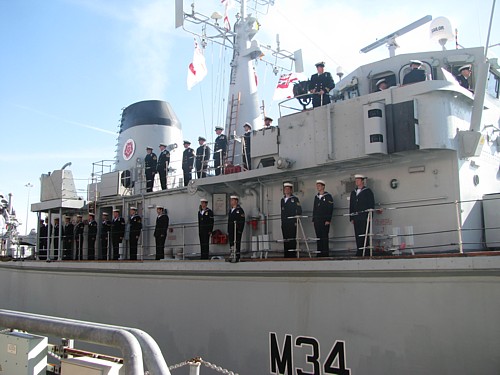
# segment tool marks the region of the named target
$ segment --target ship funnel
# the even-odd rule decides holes
[[[431,22],[430,27],[430,38],[433,40],[437,40],[442,47],[443,50],[446,50],[445,45],[447,41],[454,38],[453,30],[450,21],[445,17],[437,17]]]

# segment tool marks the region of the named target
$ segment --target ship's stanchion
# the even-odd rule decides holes
[[[303,241],[308,253],[309,257],[312,258],[312,255],[309,247],[308,240],[305,234],[302,223],[301,218],[307,218],[307,216],[295,215],[297,216],[288,217],[288,219],[296,219],[296,245],[297,245],[295,250],[297,259],[300,258],[300,242]]]
[[[461,217],[461,213],[460,204],[456,199],[455,204],[456,211],[457,227],[458,239],[459,249],[459,253],[463,255],[463,243],[462,232]]]
[[[201,362],[198,360],[193,360],[188,362],[189,368],[189,375],[198,375],[200,374],[200,370]]]
[[[369,248],[370,252],[370,257],[373,256],[373,227],[372,223],[373,219],[373,215],[374,209],[369,209],[365,211],[369,212],[368,213],[367,224],[365,231],[364,237],[363,252],[363,256],[365,256],[366,249]],[[369,245],[367,248],[367,244],[369,240]]]

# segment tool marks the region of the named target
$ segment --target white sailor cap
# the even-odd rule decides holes
[[[184,139],[183,144],[189,144],[190,146],[191,142],[189,140],[185,140]]]
[[[215,126],[215,130],[223,130],[225,129],[221,126]]]
[[[120,210],[118,209],[113,209],[113,212],[118,212],[119,214]]]
[[[108,216],[110,215],[106,212],[104,212],[103,211],[102,216]]]
[[[410,64],[413,64],[422,65],[422,61],[414,59],[415,60],[410,60]]]
[[[246,122],[243,127],[250,127],[248,128],[252,129],[252,127],[250,123]]]
[[[148,147],[147,145],[146,150],[150,149],[148,150],[153,150],[153,147],[149,146]]]
[[[159,205],[155,207],[157,208],[155,209],[159,209],[163,210],[164,208],[164,206]]]
[[[95,217],[95,214],[91,212],[89,212],[88,215],[89,216]]]
[[[128,209],[137,211],[137,207],[133,206],[132,206]]]
[[[317,67],[325,67],[325,62],[323,61],[319,62],[314,65]]]
[[[79,214],[75,217],[79,218],[83,218],[84,217],[80,214]]]
[[[198,141],[206,141],[206,138],[202,136],[199,136],[198,139]]]
[[[317,184],[321,184],[325,186],[326,186],[326,185],[325,181],[321,180],[317,180],[316,183]]]
[[[160,142],[159,147],[164,146],[162,147],[167,147],[165,143],[161,143]]]
[[[366,179],[366,176],[361,174],[355,174],[354,177],[356,179]]]
[[[232,195],[231,194],[230,199],[234,199],[239,200],[239,197],[236,195]]]
[[[468,65],[461,66],[458,70],[460,73],[463,70],[471,70],[471,64],[467,64]]]
[[[283,187],[289,187],[293,188],[293,184],[289,182],[285,182],[283,185]]]
[[[208,203],[208,199],[204,198],[202,198],[201,197],[200,202],[204,202]]]
[[[382,83],[386,82],[386,79],[384,78],[381,79],[376,82],[376,85],[377,87]]]

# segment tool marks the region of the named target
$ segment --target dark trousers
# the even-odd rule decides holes
[[[130,254],[129,253],[130,258],[128,259],[133,260],[137,260],[138,244],[138,236],[130,234],[129,246]]]
[[[367,221],[365,220],[354,220],[354,228],[357,247],[357,251],[356,256],[363,256],[363,250],[365,239],[365,234],[367,225]],[[365,255],[369,255],[369,249],[365,249]],[[368,247],[369,245],[369,238],[367,238],[366,243]]]
[[[119,258],[119,245],[121,242],[122,241],[118,238],[112,238],[112,250],[113,248],[112,256],[111,260],[118,260]]]
[[[192,175],[191,170],[185,170],[183,169],[184,182],[184,186],[187,186],[192,178]]]
[[[146,178],[146,192],[151,192],[153,191],[154,179],[155,174],[154,171],[145,170],[147,171],[145,172]]]
[[[323,220],[318,220],[314,222],[314,225],[316,236],[320,240],[317,240],[317,249],[319,257],[329,257],[329,244],[328,235],[329,237],[330,224],[326,225]]]
[[[109,239],[108,237],[109,233],[105,233],[101,235],[101,254],[100,259],[103,260],[107,260],[108,254],[108,245]]]
[[[94,260],[95,258],[95,248],[96,236],[89,236],[88,239],[88,260]]]
[[[156,238],[155,236],[156,248],[156,255],[155,259],[158,260],[164,259],[164,248],[166,240],[166,236],[157,236]]]
[[[72,260],[73,258],[72,254],[73,246],[73,242],[72,238],[67,238],[63,240],[63,260]]]
[[[209,247],[210,231],[209,231],[205,229],[199,229],[199,236],[201,251],[201,259],[204,260],[208,260],[209,258]]]
[[[312,103],[314,108],[319,106],[328,104],[331,102],[330,97],[328,94],[321,95],[317,94],[313,95],[312,96]]]
[[[164,171],[159,171],[159,177],[162,191],[167,189],[167,173]]]
[[[244,156],[243,154],[243,159],[244,167],[245,169],[250,170],[251,168],[251,156],[249,152],[245,151]]]
[[[296,237],[296,223],[295,219],[286,219],[282,221],[282,233],[284,241],[284,258],[292,258],[296,257],[296,252],[297,244],[295,239]]]
[[[222,174],[223,169],[222,166],[222,160],[224,155],[220,155],[222,154],[221,151],[218,151],[214,153],[214,161],[215,175],[219,175]]]
[[[207,176],[206,171],[207,171],[207,167],[206,164],[202,164],[202,163],[197,161],[196,164],[196,169],[197,177],[200,178],[204,178]]]
[[[40,239],[39,243],[38,256],[40,260],[46,260],[47,258],[47,238],[45,237]]]
[[[241,246],[242,232],[238,231],[236,231],[236,239],[234,234],[234,230],[230,230],[228,234],[229,243],[230,247],[235,249],[236,257],[236,259],[240,259]]]

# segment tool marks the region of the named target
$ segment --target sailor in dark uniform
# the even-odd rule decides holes
[[[458,71],[459,71],[459,75],[455,76],[460,85],[461,86],[468,90],[470,90],[470,85],[468,79],[470,77],[471,73],[471,65],[465,65],[461,67],[460,67]]]
[[[330,73],[324,71],[325,63],[323,62],[319,62],[315,65],[317,69],[317,73],[313,74],[309,82],[309,91],[316,95],[312,95],[312,103],[314,108],[327,104],[331,103],[330,96],[327,94],[336,86]]]
[[[215,129],[217,136],[215,140],[214,149],[214,163],[215,175],[220,175],[223,171],[223,164],[225,159],[227,148],[227,136],[221,133],[225,129],[221,126],[216,126]]]
[[[87,258],[88,260],[92,260],[96,259],[95,252],[95,245],[97,237],[98,225],[95,219],[95,214],[93,213],[89,213],[88,216],[88,230],[87,234],[88,250],[88,254]]]
[[[314,226],[317,239],[317,249],[319,257],[329,257],[329,233],[333,212],[334,205],[333,202],[333,198],[331,194],[325,191],[325,182],[322,180],[316,180],[316,188],[318,192],[314,199],[313,212],[313,217],[312,219]]]
[[[288,182],[283,184],[284,194],[281,200],[281,226],[284,243],[284,258],[292,258],[296,256],[295,251],[297,247],[296,239],[297,235],[296,231],[297,229],[297,221],[295,216],[302,215],[302,208],[299,200],[293,193],[293,184]]]
[[[110,242],[111,222],[109,219],[109,215],[107,212],[103,212],[102,215],[101,231],[100,235],[101,243],[101,254],[99,259],[103,260],[107,260],[108,254],[108,246]]]
[[[199,146],[196,151],[196,172],[198,178],[205,178],[207,175],[208,164],[210,157],[210,148],[206,144],[206,139],[201,136],[198,138]]]
[[[182,165],[184,180],[184,186],[187,186],[192,178],[192,169],[194,164],[195,156],[195,151],[190,147],[191,143],[190,141],[184,140],[183,144],[185,149],[183,153]]]
[[[157,206],[157,216],[155,228],[154,233],[156,249],[156,254],[155,259],[158,260],[164,259],[164,249],[165,243],[167,236],[169,224],[169,218],[165,211],[163,206]]]
[[[130,214],[129,223],[130,227],[129,236],[129,242],[130,260],[137,260],[137,256],[138,242],[141,232],[142,228],[142,221],[141,217],[137,213],[137,207],[130,207]]]
[[[352,192],[351,191],[349,209],[350,219],[354,226],[355,235],[357,247],[357,251],[356,256],[362,256],[365,240],[365,233],[369,233],[369,228],[367,228],[368,216],[368,212],[365,212],[366,210],[373,209],[375,204],[373,191],[365,186],[365,176],[360,174],[354,175],[356,187]],[[367,247],[368,246],[370,239],[366,238]]]
[[[113,218],[111,222],[111,236],[112,248],[113,250],[111,260],[118,260],[120,256],[119,251],[119,246],[122,242],[124,237],[125,231],[125,221],[120,215],[120,211],[117,209],[113,209]]]
[[[71,224],[71,219],[68,215],[65,218],[65,223],[63,229],[63,255],[62,259],[65,260],[72,260],[73,258],[72,254],[73,250],[74,230],[74,226],[72,222]]]
[[[198,213],[199,235],[200,244],[201,250],[201,260],[209,260],[209,244],[210,234],[212,233],[214,224],[214,217],[213,212],[208,206],[208,200],[204,198],[200,198],[200,205]]]
[[[167,180],[168,168],[170,161],[170,154],[168,150],[167,151],[166,146],[163,142],[159,146],[161,152],[160,153],[158,158],[157,167],[157,171],[159,175],[161,187],[162,191],[167,189]]]
[[[403,85],[420,82],[426,80],[425,70],[421,69],[420,68],[422,64],[423,63],[419,60],[410,60],[410,65],[411,71],[407,73],[404,77],[403,81]]]
[[[147,154],[144,159],[145,165],[146,188],[146,192],[153,192],[154,179],[157,169],[157,157],[155,153],[153,153],[153,147],[146,147]]]
[[[230,249],[235,252],[235,257],[237,261],[240,259],[241,244],[242,234],[244,229],[245,223],[245,214],[244,210],[240,207],[239,202],[239,197],[233,194],[230,198],[230,203],[231,207],[228,213],[228,229],[227,227]]]
[[[59,250],[60,226],[60,221],[58,217],[54,219],[54,225],[49,227],[49,235],[51,239],[51,246],[54,250],[53,257],[49,258],[52,259],[56,259],[57,261],[59,254]]]
[[[247,171],[251,169],[251,142],[252,128],[251,124],[247,122],[244,125],[245,132],[243,136],[243,140],[242,144],[243,150],[243,163],[244,167]]]
[[[48,218],[45,218],[45,221],[41,220],[40,219],[39,240],[38,258],[41,260],[46,260],[47,256],[48,234]]]
[[[76,253],[75,258],[77,260],[83,260],[83,242],[84,228],[84,224],[82,220],[82,215],[77,215],[77,221],[74,228],[74,235],[75,249]]]

